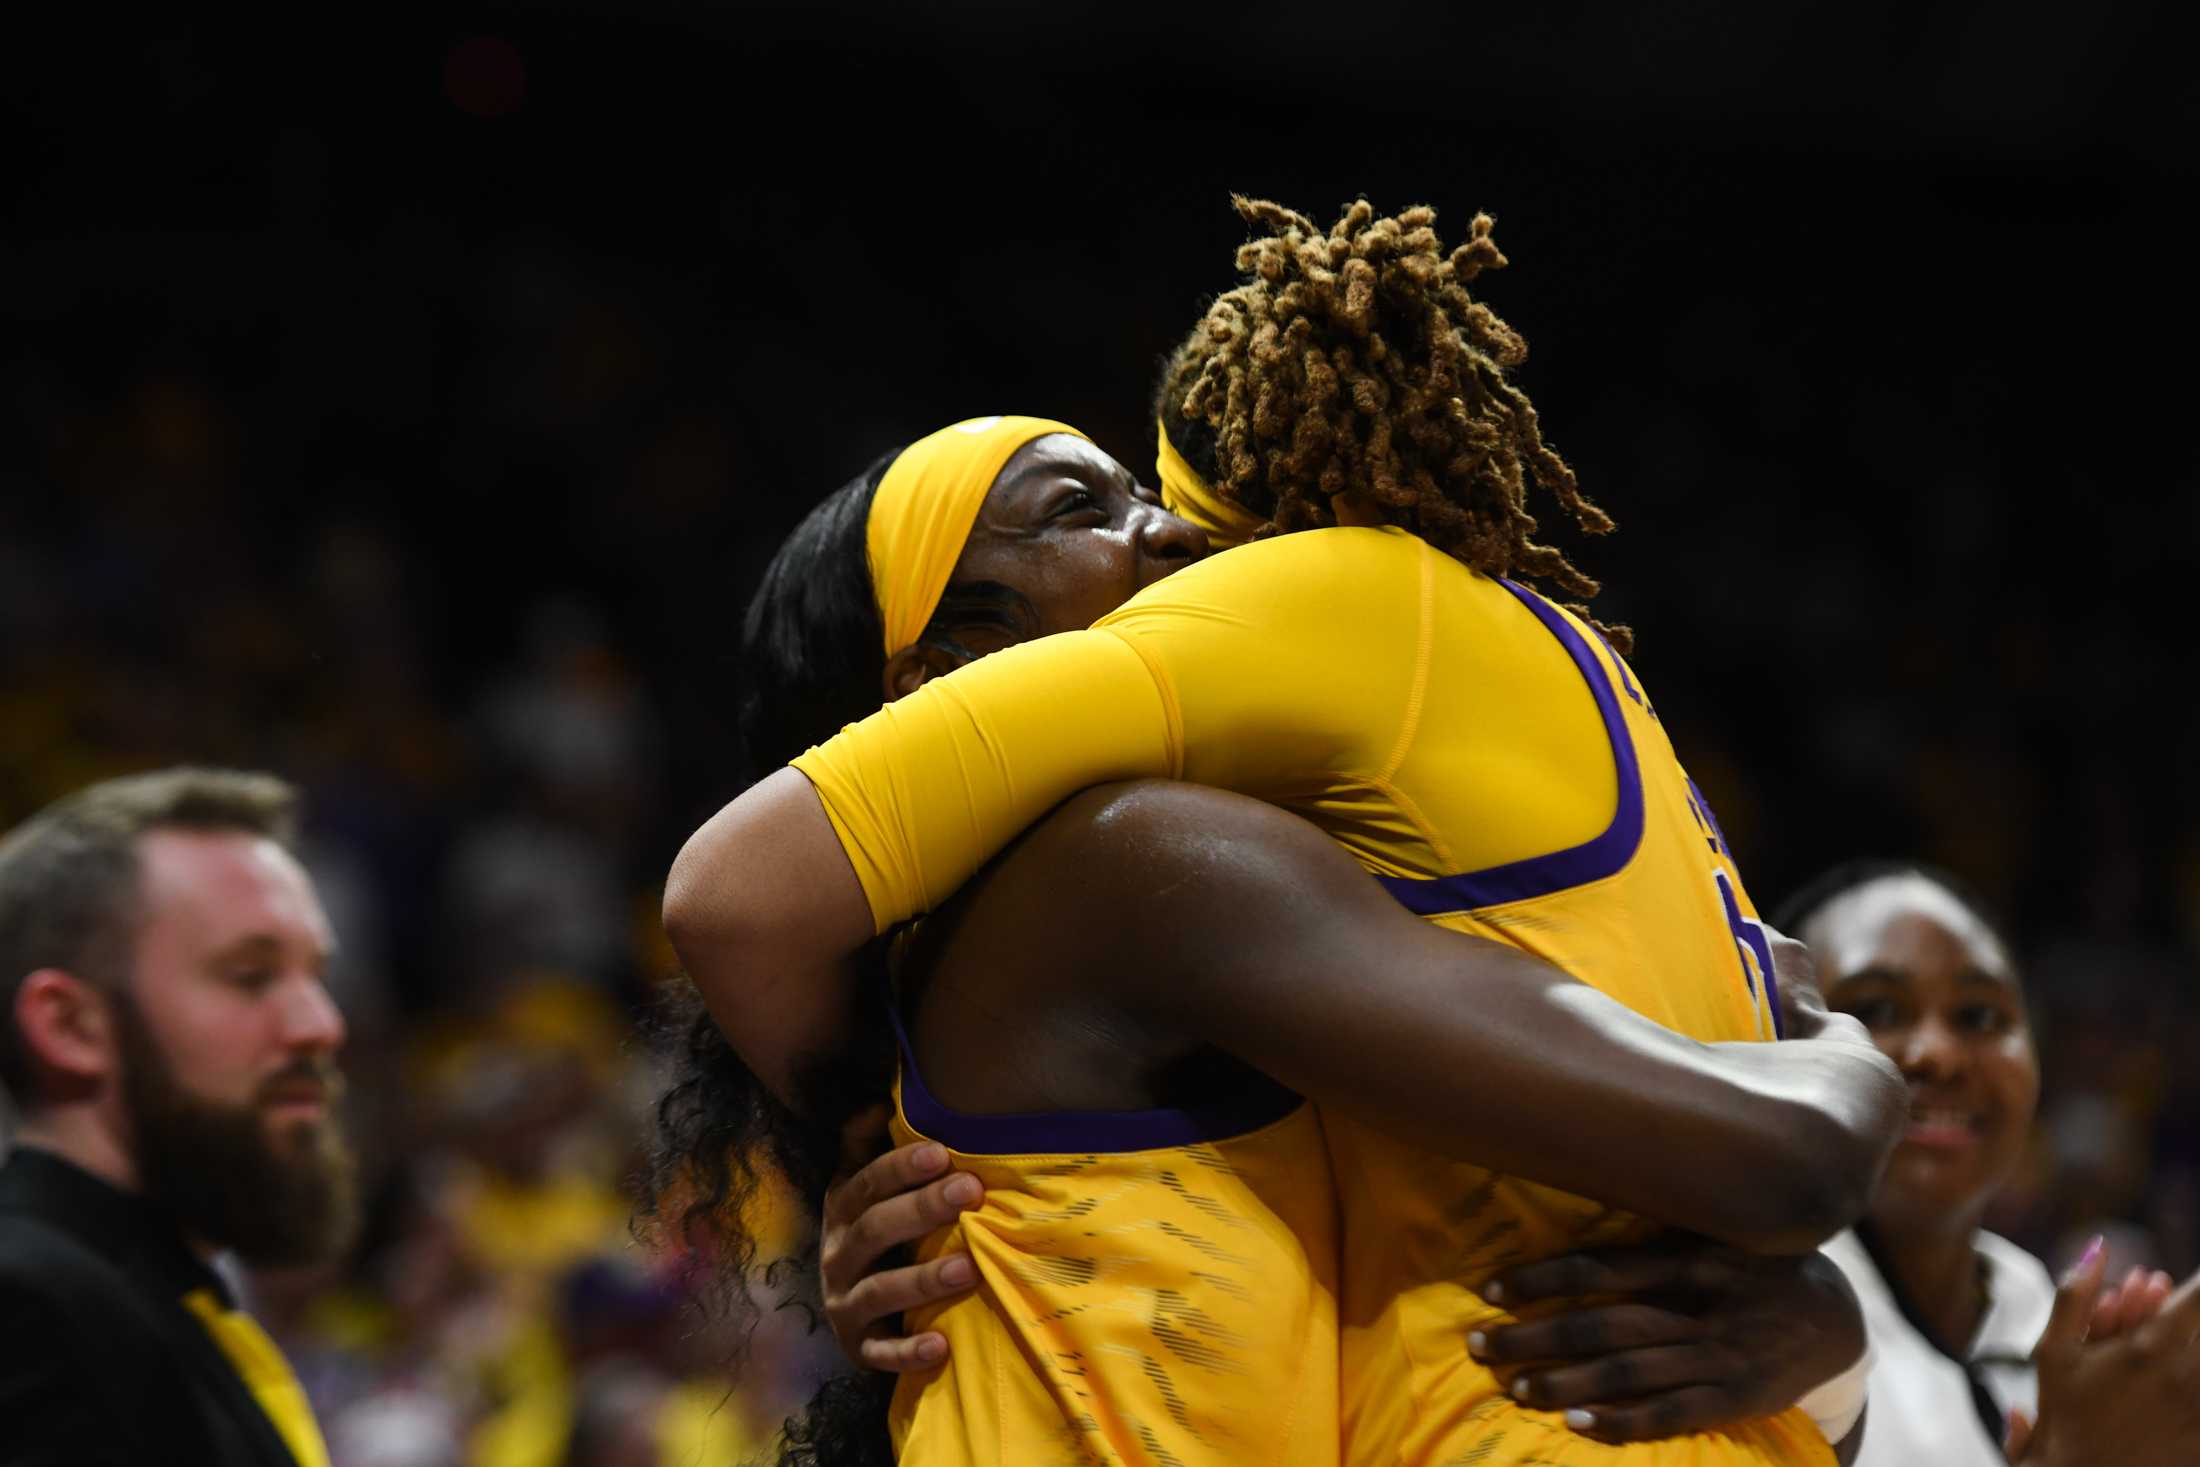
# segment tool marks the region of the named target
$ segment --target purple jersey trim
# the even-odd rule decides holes
[[[1599,629],[1593,626],[1590,629],[1604,647],[1627,695],[1655,718],[1655,714],[1633,681],[1625,661],[1612,645],[1608,637]]]
[[[1087,1153],[1121,1153],[1183,1147],[1223,1140],[1257,1131],[1293,1113],[1304,1101],[1286,1090],[1252,1091],[1215,1104],[1196,1108],[1082,1112],[1063,1111],[1016,1114],[972,1114],[946,1107],[926,1086],[896,1004],[888,1004],[900,1052],[902,1114],[915,1131],[958,1152],[974,1155],[1053,1155]]]
[[[1377,877],[1394,898],[1416,915],[1431,916],[1521,901],[1601,880],[1621,870],[1638,850],[1644,827],[1643,789],[1635,748],[1608,674],[1580,633],[1555,607],[1519,585],[1500,578],[1500,584],[1515,595],[1562,643],[1592,691],[1612,749],[1618,781],[1618,805],[1611,823],[1599,836],[1573,848],[1471,872],[1436,878]]]

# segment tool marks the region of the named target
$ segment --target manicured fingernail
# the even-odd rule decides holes
[[[917,1341],[916,1353],[920,1359],[929,1362],[935,1362],[944,1357],[946,1344],[943,1338],[936,1336],[929,1336]]]
[[[1514,1377],[1507,1387],[1509,1393],[1516,1399],[1524,1401],[1528,1400],[1532,1394],[1533,1384],[1529,1377],[1522,1375]]]
[[[935,1144],[927,1144],[920,1147],[914,1155],[915,1164],[921,1169],[927,1171],[937,1170],[945,1165],[947,1159],[945,1149]]]
[[[1485,1334],[1481,1331],[1471,1331],[1467,1337],[1467,1344],[1470,1354],[1477,1359],[1483,1358],[1487,1348],[1487,1342]]]
[[[1570,1429],[1576,1431],[1587,1431],[1595,1426],[1595,1416],[1589,1411],[1576,1408],[1567,1410],[1564,1414],[1564,1423]]]
[[[1482,1294],[1488,1303],[1501,1305],[1505,1297],[1504,1287],[1500,1282],[1492,1280],[1483,1287]]]
[[[940,1274],[943,1283],[951,1287],[962,1287],[972,1283],[974,1276],[973,1266],[968,1256],[959,1256],[948,1259],[942,1266]]]
[[[976,1179],[966,1174],[957,1176],[949,1181],[944,1189],[944,1194],[947,1200],[958,1205],[964,1205],[976,1202],[981,1194],[981,1187]]]
[[[2073,1283],[2087,1272],[2100,1257],[2105,1247],[2105,1237],[2097,1234],[2089,1243],[2076,1262],[2072,1265],[2061,1282],[2066,1285]]]

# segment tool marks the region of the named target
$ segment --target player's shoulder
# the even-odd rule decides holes
[[[1333,569],[1357,573],[1418,564],[1423,557],[1436,553],[1414,534],[1396,526],[1368,527],[1335,526],[1275,535],[1218,553],[1203,563],[1234,574],[1270,575],[1285,571]]]
[[[1365,608],[1416,597],[1419,580],[1418,565],[1434,551],[1402,529],[1331,527],[1278,535],[1218,552],[1145,589],[1098,625],[1130,628],[1178,613],[1204,618],[1223,608],[1257,617],[1301,607],[1310,615],[1331,615],[1348,608]]]

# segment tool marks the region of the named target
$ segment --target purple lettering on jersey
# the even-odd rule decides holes
[[[1693,781],[1684,771],[1683,775],[1690,799],[1691,808],[1701,827],[1705,830],[1709,843],[1714,851],[1731,856],[1731,851],[1726,842],[1714,812]]]
[[[1765,928],[1762,923],[1743,915],[1733,886],[1724,870],[1714,869],[1713,875],[1731,931],[1736,941],[1745,981],[1754,1001],[1757,993],[1751,972],[1752,958],[1763,981],[1765,1005],[1770,1015],[1775,1038],[1785,1038],[1775,966]]]
[[[1638,850],[1644,827],[1644,796],[1635,748],[1604,666],[1568,618],[1533,592],[1502,578],[1499,582],[1515,595],[1565,647],[1593,694],[1613,752],[1619,790],[1614,819],[1599,836],[1569,849],[1477,871],[1435,878],[1377,877],[1389,893],[1415,915],[1432,916],[1525,900],[1600,880],[1621,870]]]

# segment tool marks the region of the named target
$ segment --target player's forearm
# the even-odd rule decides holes
[[[1277,1069],[1277,1078],[1317,1096],[1334,1086],[1332,1105],[1445,1154],[1588,1196],[1755,1251],[1804,1252],[1845,1226],[1863,1205],[1884,1153],[1873,1130],[1871,1092],[1878,1078],[1851,1053],[1779,1055],[1773,1045],[1705,1045],[1669,1031],[1586,986],[1522,967],[1502,951],[1452,953],[1450,983],[1461,1022],[1393,1019],[1391,1044],[1370,1047],[1366,1066],[1304,1083]]]
[[[784,768],[730,802],[691,836],[668,873],[662,914],[668,938],[733,1049],[782,1100],[794,1103],[794,1077],[803,1056],[837,1050],[846,1026],[854,979],[850,961],[871,937],[871,918],[863,891],[815,794],[800,772]]]
[[[1107,827],[1120,838],[1139,817],[1200,830],[1199,843],[1155,838],[1124,843],[1146,886],[1122,899],[1145,919],[1092,936],[1110,946],[1137,1002],[1325,1105],[1436,1152],[1579,1193],[1756,1251],[1803,1252],[1844,1225],[1867,1192],[1881,1154],[1875,1129],[1901,1084],[1881,1056],[1834,1044],[1708,1046],[1671,1031],[1520,950],[1443,931],[1404,913],[1330,842],[1293,817],[1247,802],[1157,788],[1115,810]]]
[[[1877,1054],[1830,1053],[1838,1046],[1706,1045],[1669,1030],[1518,949],[1441,930],[1406,913],[1329,839],[1285,811],[1217,791],[1157,782],[1089,793],[1065,805],[1016,859],[1060,867],[1040,888],[1065,893],[1053,930],[1063,948],[1107,980],[1117,1001],[1154,1028],[1235,1054],[1301,1094],[1428,1150],[1571,1191],[1757,1251],[1802,1252],[1838,1229],[1860,1202],[1877,1167],[1839,1158],[1871,1124],[1875,1078],[1899,1096],[1901,1082]]]
[[[1871,1044],[1829,1025],[1818,1038],[1763,1044],[1722,1044],[1709,1047],[1745,1092],[1766,1097],[1776,1110],[1782,1153],[1769,1174],[1809,1203],[1797,1209],[1789,1234],[1774,1251],[1799,1251],[1817,1246],[1861,1216],[1875,1190],[1907,1114],[1908,1093],[1898,1068]]]

